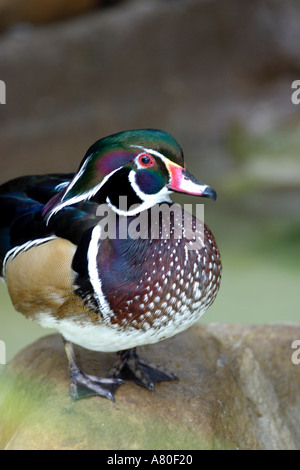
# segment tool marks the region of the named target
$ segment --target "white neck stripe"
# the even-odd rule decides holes
[[[103,316],[104,320],[111,316],[112,312],[103,292],[102,288],[102,284],[99,273],[97,261],[98,259],[98,254],[101,238],[101,232],[102,230],[100,225],[96,225],[93,230],[88,250],[87,259],[88,257],[88,267],[89,279],[93,289],[98,306],[100,311]]]

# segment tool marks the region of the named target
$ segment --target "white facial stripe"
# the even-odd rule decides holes
[[[99,247],[101,240],[101,228],[99,224],[93,229],[88,251],[88,267],[89,279],[94,290],[95,298],[97,302],[102,315],[105,319],[111,316],[111,310],[103,292],[102,285],[98,270],[97,258]]]
[[[128,176],[128,179],[133,189],[137,195],[142,201],[146,201],[147,199],[147,195],[141,191],[139,187],[136,182],[135,178],[136,176],[136,172],[133,170],[131,170]]]
[[[67,182],[64,182],[60,184],[58,184],[55,188],[56,191],[58,192],[66,188],[70,183],[70,181],[65,181]]]
[[[129,174],[128,178],[130,183],[131,183],[132,187],[140,199],[146,203],[150,203],[149,204],[148,208],[160,202],[166,201],[165,196],[166,196],[172,192],[167,188],[164,186],[158,193],[152,194],[147,194],[142,191],[139,187],[136,182],[136,173],[133,169]]]
[[[19,254],[23,252],[25,252],[34,247],[40,245],[57,238],[56,236],[49,236],[51,237],[47,237],[40,239],[32,240],[21,245],[15,247],[8,251],[4,259],[3,264],[3,277],[5,280],[6,276],[6,265],[8,261],[8,260],[12,260]]]
[[[65,198],[67,193],[68,193],[71,188],[69,188],[65,195],[63,197],[62,202],[58,206],[51,210],[49,214],[46,219],[46,225],[48,225],[50,218],[57,213],[62,209],[67,206],[72,206],[70,205],[76,204],[82,201],[91,199],[101,188],[111,176],[121,168],[122,167],[120,167],[115,170],[114,170],[103,178],[103,180],[96,186],[90,190],[85,192],[78,196],[74,196],[74,197],[68,200],[64,201]],[[78,174],[75,178],[77,182],[78,180]],[[72,186],[73,188],[74,184],[72,181]],[[82,173],[83,172],[80,172],[80,177]]]
[[[136,145],[132,145],[130,146],[134,148],[138,148],[142,150],[143,150],[143,152],[151,154],[151,155],[159,157],[164,163],[167,159],[168,160],[164,155],[157,151],[152,149],[145,148],[142,146]]]
[[[145,194],[136,183],[136,173],[133,169],[129,174],[128,178],[131,185],[134,190],[138,196],[143,202],[136,208],[132,210],[127,212],[127,215],[134,215],[155,205],[164,202],[171,202],[171,201],[168,195],[172,192],[164,186],[158,193],[154,194]]]
[[[71,198],[71,199],[60,204],[49,212],[49,214],[46,219],[46,225],[48,226],[50,218],[62,209],[67,206],[75,204],[82,201],[82,200],[86,199],[86,193],[76,197]]]
[[[85,170],[90,159],[90,158],[85,161],[80,170],[75,176],[71,182],[68,189],[64,195],[62,199],[63,201],[68,193],[80,178],[83,174]]]
[[[133,188],[143,202],[140,204],[134,204],[131,208],[129,207],[125,210],[120,209],[113,205],[107,196],[106,201],[110,208],[119,215],[124,216],[132,216],[150,208],[156,204],[164,202],[173,202],[169,197],[170,192],[165,186],[159,193],[152,195],[148,195],[142,192],[135,182],[135,174],[136,174],[134,170],[132,170],[133,176],[132,174],[131,178],[129,173],[129,180]]]
[[[155,150],[147,148],[141,147],[143,146],[132,145],[131,147],[139,148],[144,151],[142,152],[148,153],[161,159],[162,161],[165,165],[169,173],[168,166],[168,164],[172,164],[172,166],[177,166],[178,168],[182,168],[182,167],[174,162],[170,161],[170,159],[169,159],[159,152]],[[171,180],[171,173],[170,175],[170,179],[169,183]]]

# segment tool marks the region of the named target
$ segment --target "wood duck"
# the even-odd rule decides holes
[[[136,352],[136,346],[154,343],[170,337],[190,327],[214,301],[220,284],[221,266],[219,251],[211,231],[185,210],[175,210],[169,195],[172,191],[216,199],[216,193],[212,188],[196,180],[185,168],[182,149],[172,136],[162,131],[148,129],[121,132],[99,140],[90,147],[76,173],[21,177],[0,186],[0,273],[6,282],[14,308],[30,319],[45,327],[55,328],[62,334],[69,363],[71,397],[77,399],[91,395],[99,395],[114,400],[115,391],[126,379],[153,390],[157,381],[178,379],[174,373],[141,359]],[[91,350],[118,353],[118,360],[107,378],[92,376],[82,371],[77,364],[72,343]],[[170,210],[166,222],[163,211],[154,211],[162,206]],[[99,208],[106,209],[99,216]]]

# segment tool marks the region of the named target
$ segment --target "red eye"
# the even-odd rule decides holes
[[[139,154],[138,161],[141,166],[146,168],[149,167],[153,166],[155,162],[155,159],[150,155],[145,153],[140,155]]]

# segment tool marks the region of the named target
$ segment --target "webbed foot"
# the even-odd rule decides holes
[[[75,360],[75,356],[72,344],[64,339],[63,339],[67,356],[69,362],[70,384],[69,388],[71,396],[74,400],[96,395],[105,397],[113,401],[115,392],[119,386],[125,382],[120,378],[104,378],[88,374],[80,370]]]
[[[76,400],[90,396],[94,396],[96,395],[105,397],[115,402],[114,396],[115,392],[119,386],[125,382],[121,379],[117,378],[103,378],[87,374],[79,369],[78,369],[70,374],[70,385],[69,387],[70,393],[73,399]]]
[[[154,385],[156,382],[163,381],[178,380],[177,375],[170,371],[164,368],[142,359],[136,354],[135,349],[131,349],[129,350],[121,351],[117,354],[121,357],[110,372],[110,377],[115,379],[130,380],[150,390],[154,390]]]

